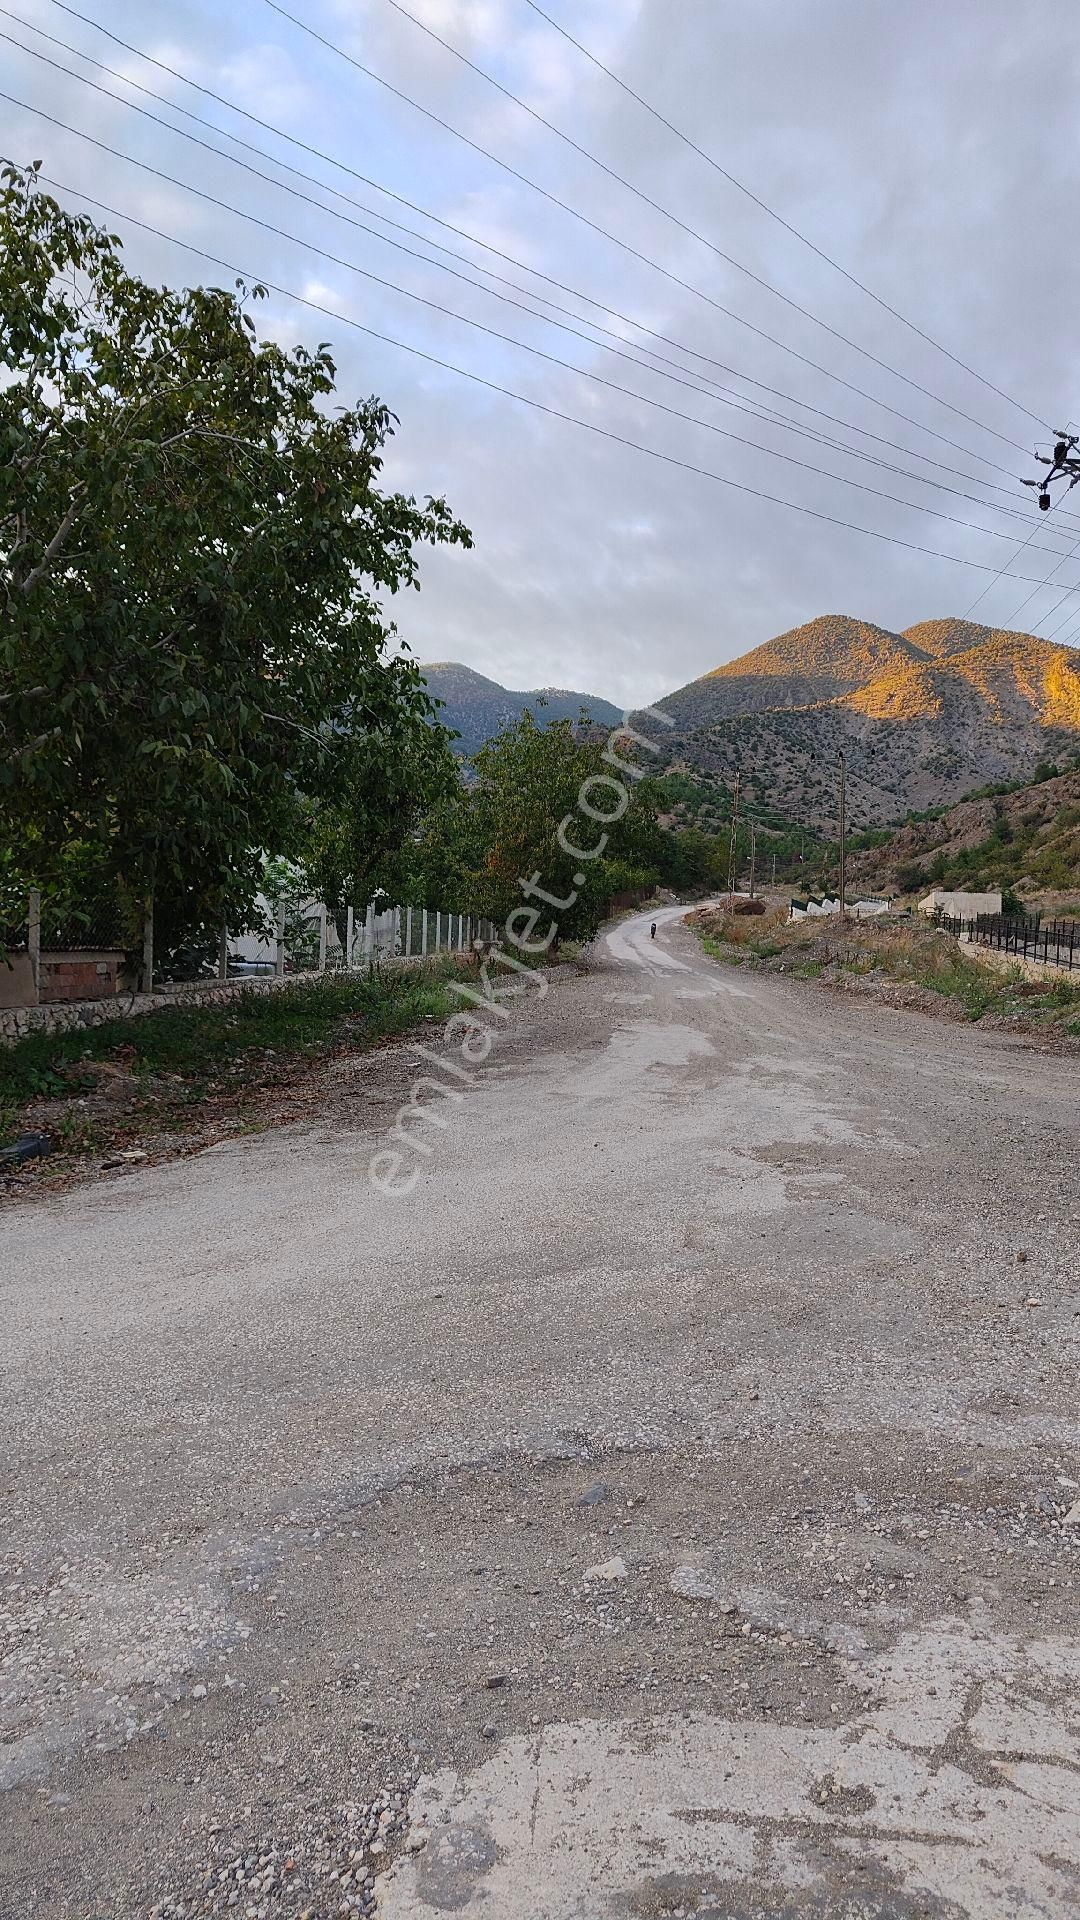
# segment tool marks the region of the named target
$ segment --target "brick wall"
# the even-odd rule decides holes
[[[124,955],[115,951],[71,951],[67,952],[43,951],[40,958],[39,998],[42,1003],[79,1002],[115,996],[119,988],[119,978]]]

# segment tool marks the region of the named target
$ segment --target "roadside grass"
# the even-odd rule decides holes
[[[993,1015],[1019,1017],[1037,1029],[1080,1036],[1080,980],[1030,981],[1019,967],[1000,974],[963,952],[952,938],[927,925],[866,921],[844,925],[820,920],[789,923],[781,912],[758,920],[726,916],[719,910],[707,910],[690,919],[707,953],[729,964],[782,966],[785,972],[801,978],[882,978],[928,990],[958,1005],[973,1023]]]
[[[0,1145],[19,1130],[19,1110],[32,1100],[77,1100],[100,1082],[94,1067],[108,1066],[143,1082],[148,1095],[160,1077],[169,1080],[171,1098],[186,1105],[197,1105],[209,1083],[225,1079],[234,1087],[265,1075],[268,1059],[280,1064],[330,1051],[344,1043],[359,1048],[419,1024],[423,1019],[445,1017],[458,1003],[448,990],[449,979],[468,977],[470,966],[447,959],[421,970],[377,971],[369,976],[329,976],[266,994],[246,993],[223,1005],[186,1005],[61,1033],[35,1033],[0,1051]],[[53,1128],[58,1143],[72,1150],[92,1150],[92,1124],[75,1112],[60,1115]]]

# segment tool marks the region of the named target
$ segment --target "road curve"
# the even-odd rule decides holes
[[[1080,1874],[1077,1729],[1080,1440],[1076,1409],[1080,1208],[1076,1066],[996,1034],[710,961],[673,907],[626,919],[598,941],[589,969],[505,979],[518,996],[476,1012],[490,1040],[464,1065],[461,1028],[340,1063],[339,1094],[318,1124],[270,1133],[0,1214],[0,1419],[5,1437],[5,1560],[0,1681],[0,1911],[36,1916],[357,1913],[548,1920],[669,1914],[1042,1917],[1074,1914]],[[442,1124],[406,1122],[418,1175],[407,1194],[376,1190],[368,1176],[423,1077]]]

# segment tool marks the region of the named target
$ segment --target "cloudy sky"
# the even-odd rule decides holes
[[[387,0],[289,0],[290,19],[269,0],[13,0],[0,13],[0,87],[0,147],[9,158],[38,159],[73,207],[77,188],[107,203],[133,269],[161,281],[228,280],[187,244],[281,288],[260,312],[264,330],[285,341],[333,341],[345,400],[378,392],[401,419],[388,472],[395,485],[444,495],[475,532],[475,551],[430,556],[422,593],[395,607],[402,635],[420,659],[458,659],[514,687],[562,684],[633,702],[652,697],[821,612],[848,612],[893,628],[975,607],[975,617],[1070,639],[1080,615],[1080,543],[1080,505],[1043,518],[1018,478],[1035,472],[1033,445],[1080,412],[1077,374],[1080,10],[1063,0],[814,0],[542,0],[546,12],[750,191],[879,297],[877,303],[635,102],[524,0],[404,0],[410,12],[484,71],[476,74]],[[569,137],[543,126],[482,76],[488,74]],[[40,111],[118,150],[115,156],[40,117]]]

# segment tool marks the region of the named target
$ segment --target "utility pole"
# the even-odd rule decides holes
[[[776,877],[776,871],[777,855],[774,849],[772,856],[772,885],[775,889]]]
[[[756,852],[756,826],[752,821],[749,828],[751,841],[750,872],[750,896],[752,900],[755,896]]]
[[[837,757],[839,773],[839,906],[840,918],[844,920],[846,913],[846,826],[845,761],[843,752],[838,750]]]
[[[738,814],[741,774],[736,772],[733,791],[731,832],[729,846],[728,891],[729,899],[734,899],[736,870]]]

